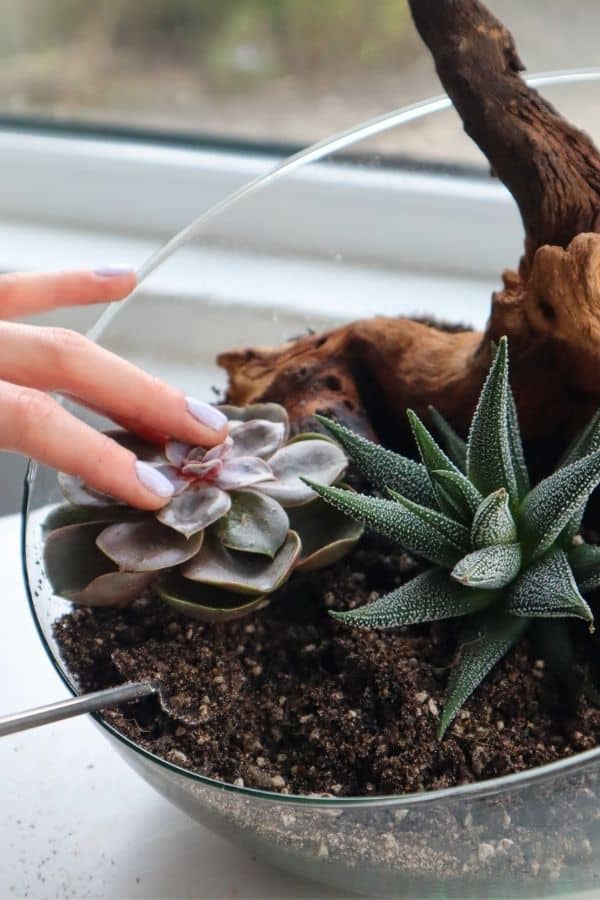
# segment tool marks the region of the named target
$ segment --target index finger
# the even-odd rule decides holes
[[[191,397],[75,332],[53,328],[43,328],[22,324],[0,323],[0,379],[43,391],[52,391],[69,395],[118,422],[126,422],[135,432],[150,431],[196,445],[210,447],[223,441],[227,431],[227,419],[220,411],[211,405]]]
[[[123,299],[135,288],[137,281],[135,270],[131,266],[118,264],[91,270],[70,271],[53,273],[8,273],[0,276],[0,319],[8,319],[17,318],[62,307],[100,303]]]

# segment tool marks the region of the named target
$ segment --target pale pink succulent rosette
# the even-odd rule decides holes
[[[68,504],[53,511],[46,521],[45,567],[55,593],[87,606],[127,606],[151,585],[161,598],[181,611],[199,618],[222,619],[237,617],[255,609],[297,569],[309,570],[333,563],[355,546],[363,527],[330,509],[301,479],[306,478],[329,485],[341,482],[349,461],[338,444],[320,434],[301,434],[289,440],[289,421],[284,407],[269,403],[243,408],[220,406],[229,419],[229,433],[223,443],[209,450],[172,441],[162,450],[126,432],[111,432],[112,437],[133,450],[138,457],[156,468],[172,482],[175,491],[169,503],[156,513],[141,513],[89,489],[75,476],[59,475],[59,483]]]

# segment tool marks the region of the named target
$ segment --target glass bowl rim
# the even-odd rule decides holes
[[[243,798],[295,806],[324,808],[375,807],[412,807],[424,804],[454,800],[480,799],[566,774],[600,759],[600,746],[563,758],[551,763],[503,776],[453,787],[408,794],[340,797],[318,797],[294,794],[287,794],[236,785],[208,777],[175,764],[145,749],[104,720],[98,712],[91,715],[99,726],[128,749],[143,758],[176,775],[215,790],[238,795]],[[38,465],[35,461],[29,459],[24,481],[23,498],[21,512],[21,560],[23,577],[29,609],[40,641],[55,671],[73,696],[78,696],[79,692],[46,639],[36,607],[27,567],[27,527],[30,486]]]
[[[504,776],[454,787],[408,794],[342,797],[320,797],[280,793],[236,785],[211,778],[181,767],[162,758],[143,748],[105,721],[99,713],[90,714],[106,733],[134,753],[166,770],[191,781],[219,791],[239,795],[244,798],[305,807],[334,808],[394,806],[409,807],[448,800],[465,800],[483,798],[566,774],[600,759],[600,746],[547,764]],[[27,521],[30,486],[38,464],[29,459],[25,476],[21,512],[21,564],[27,599],[35,627],[43,647],[55,671],[73,696],[78,696],[78,691],[47,641],[38,615],[27,569]],[[560,70],[552,70],[525,76],[526,83],[536,87],[556,86],[600,81],[600,67]],[[422,112],[427,116],[451,107],[447,94],[440,94],[380,116],[368,122],[378,130],[388,130],[382,125],[396,116],[401,119],[402,115]],[[113,306],[100,316],[88,335],[94,339],[100,336],[101,326],[108,326],[118,308]],[[334,137],[345,140],[354,128]]]

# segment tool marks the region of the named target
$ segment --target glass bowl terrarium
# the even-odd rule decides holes
[[[98,717],[98,722],[117,750],[144,779],[193,817],[284,869],[345,890],[385,896],[428,897],[528,897],[563,895],[596,887],[599,874],[598,785],[600,754],[594,749],[542,766],[472,784],[415,791],[402,795],[336,796],[334,791],[300,795],[282,792],[278,783],[249,786],[240,779],[218,780],[188,766],[185,757],[164,757],[122,732],[118,717]],[[410,285],[405,271],[380,273],[373,268],[373,257],[365,263],[364,248],[372,245],[372,213],[361,217],[362,200],[354,208],[348,199],[349,184],[369,173],[394,190],[399,176],[368,153],[363,162],[301,167],[212,220],[202,235],[202,245],[192,252],[219,267],[219,295],[201,293],[174,301],[149,288],[106,321],[96,338],[105,346],[184,387],[194,395],[208,398],[213,385],[222,390],[226,384],[214,361],[217,352],[236,346],[276,344],[307,330],[321,331],[363,314],[399,312],[393,298]],[[50,510],[62,501],[55,472],[33,463],[28,472],[24,502],[24,569],[34,618],[50,660],[73,693],[81,689],[57,638],[56,623],[71,610],[71,604],[52,593],[43,563],[44,525]],[[445,319],[464,318],[465,310],[445,301],[465,284],[455,268],[453,275],[428,278],[428,297],[415,301],[413,294],[403,301],[405,311],[420,314],[442,313]],[[302,203],[304,219],[284,251],[276,236],[283,233],[293,197]],[[268,219],[272,226],[266,239],[274,253],[253,246],[243,225]],[[394,206],[395,229],[408,235],[414,228],[414,207]],[[449,263],[444,249],[442,267],[430,242],[414,266],[440,270]],[[317,235],[326,219],[326,238],[318,240],[318,260],[306,258],[312,216]],[[560,91],[585,96],[581,81],[558,80]],[[444,191],[459,189],[461,175],[444,175]],[[338,213],[345,197],[357,214],[350,222]],[[249,269],[259,276],[250,292],[244,275]],[[323,285],[339,286],[323,301],[318,277]],[[103,425],[96,415],[85,412],[86,420]],[[475,323],[480,326],[485,305],[482,301]],[[477,295],[486,291],[480,271]],[[361,288],[372,286],[368,303]],[[425,104],[421,114],[437,107]],[[482,181],[482,203],[488,189]],[[143,730],[144,710],[138,717]]]

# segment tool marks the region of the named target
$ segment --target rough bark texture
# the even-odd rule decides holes
[[[511,192],[520,210],[526,234],[526,258],[530,263],[537,248],[547,243],[566,247],[576,234],[598,231],[598,212],[600,208],[600,158],[590,139],[563,119],[555,109],[523,81],[519,74],[524,68],[517,53],[512,36],[500,22],[477,0],[410,0],[413,18],[421,36],[431,52],[441,81],[463,121],[465,130],[487,157],[494,172]]]
[[[559,114],[518,76],[522,66],[510,34],[478,0],[409,0],[415,24],[433,56],[441,80],[463,120],[466,131],[485,153],[495,174],[504,182],[519,206],[525,230],[525,253],[517,272],[504,272],[504,289],[493,295],[489,324],[484,334],[462,330],[445,331],[429,323],[381,317],[356,322],[322,335],[304,337],[276,349],[245,349],[222,354],[219,360],[230,376],[229,399],[236,404],[269,398],[285,404],[300,428],[316,410],[334,415],[344,422],[393,446],[402,446],[405,408],[409,405],[423,414],[431,402],[460,430],[466,428],[490,358],[490,340],[508,334],[512,360],[512,380],[524,432],[529,439],[566,438],[600,405],[600,234],[600,156],[589,138],[561,118]]]

